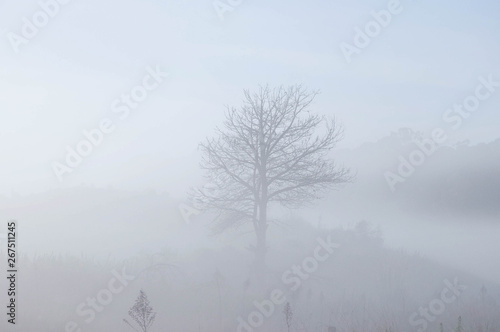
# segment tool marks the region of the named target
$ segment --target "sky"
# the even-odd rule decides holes
[[[345,137],[338,148],[353,148],[367,141],[375,141],[402,127],[409,127],[426,131],[444,124],[442,118],[445,111],[474,92],[480,77],[492,75],[500,81],[499,1],[454,2],[400,1],[401,12],[348,63],[340,48],[342,42],[353,44],[356,27],[364,28],[373,18],[370,12],[388,9],[390,1],[244,1],[219,17],[212,0],[178,1],[123,0],[117,1],[73,0],[63,5],[47,24],[15,52],[9,34],[22,35],[23,17],[31,18],[41,9],[38,1],[24,0],[0,3],[0,115],[2,193],[25,193],[82,184],[123,186],[135,189],[181,190],[198,179],[198,143],[211,134],[223,120],[226,106],[240,106],[244,89],[256,90],[260,84],[272,86],[302,84],[309,89],[321,91],[312,107],[315,112],[336,118],[345,126]],[[499,137],[500,122],[497,110],[500,100],[500,93],[484,101],[455,134],[457,139],[468,139],[474,142],[489,142]],[[53,171],[53,162],[64,162],[67,146],[75,147],[84,137],[81,131],[95,129],[103,118],[110,118],[116,127],[75,170],[60,181]],[[158,67],[170,75],[124,120],[111,110],[113,102],[142,82],[149,68]]]

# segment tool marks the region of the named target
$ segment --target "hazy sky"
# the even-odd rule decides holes
[[[239,105],[243,89],[255,89],[259,84],[284,85],[299,83],[322,92],[313,106],[314,111],[339,118],[346,128],[346,138],[339,147],[354,147],[366,141],[373,141],[401,127],[411,127],[424,130],[443,125],[442,116],[446,109],[473,93],[480,77],[492,74],[500,81],[499,13],[500,4],[497,0],[468,2],[444,1],[401,1],[403,11],[348,65],[339,47],[341,42],[353,43],[355,26],[363,27],[371,20],[370,11],[388,8],[388,1],[363,1],[364,5],[350,1],[245,1],[220,20],[211,0],[173,1],[122,0],[118,1],[73,0],[59,11],[37,35],[15,53],[7,36],[10,31],[20,35],[24,17],[32,17],[40,8],[36,0],[24,0],[0,3],[0,62],[0,115],[2,192],[26,192],[82,183],[101,185],[126,183],[135,188],[153,187],[171,189],[190,181],[197,168],[197,144],[223,120],[224,105]],[[64,160],[67,145],[74,147],[83,137],[82,131],[97,127],[101,118],[112,118],[116,127],[81,165],[61,183],[52,171],[51,162]],[[112,102],[141,82],[148,66],[160,65],[171,75],[124,121],[111,111]],[[476,142],[499,138],[498,93],[483,103],[456,134]]]

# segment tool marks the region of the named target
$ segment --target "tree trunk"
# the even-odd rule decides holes
[[[266,262],[267,242],[266,238],[267,230],[267,201],[262,201],[259,205],[259,215],[257,233],[256,231],[257,243],[255,249],[255,264],[256,272],[260,274],[265,272],[266,266]]]
[[[258,203],[258,212],[259,212],[257,224],[258,225],[256,234],[257,238],[257,242],[255,254],[255,265],[256,271],[259,276],[264,276],[266,268],[266,261],[265,263],[267,248],[266,238],[267,228],[267,214],[268,194],[267,167],[267,159],[263,127],[263,123],[261,121],[259,131],[259,142],[260,166],[259,170],[260,196]]]
[[[264,270],[266,266],[266,262],[265,261],[267,248],[266,243],[266,229],[264,228],[260,228],[257,234],[257,244],[255,250],[255,267],[260,270]]]

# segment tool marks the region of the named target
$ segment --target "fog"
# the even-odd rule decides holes
[[[346,1],[288,2],[131,0],[111,1],[28,0],[0,3],[0,71],[0,174],[0,267],[6,276],[0,284],[3,309],[0,331],[160,331],[253,332],[455,331],[500,332],[500,85],[499,2],[487,0],[472,3],[399,1]]]

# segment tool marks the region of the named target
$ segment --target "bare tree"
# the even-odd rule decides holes
[[[337,167],[333,161],[328,159],[328,154],[342,137],[342,128],[333,120],[310,113],[309,108],[318,93],[308,91],[300,86],[294,86],[287,88],[277,88],[261,87],[257,93],[244,92],[244,103],[240,109],[228,108],[225,121],[222,128],[217,128],[215,138],[208,138],[200,147],[203,157],[202,166],[211,184],[211,190],[198,190],[193,196],[200,209],[215,211],[215,231],[220,232],[230,227],[237,227],[250,222],[258,239],[255,248],[256,262],[261,268],[265,266],[266,242],[266,233],[269,225],[268,210],[270,204],[277,203],[287,207],[297,207],[320,197],[325,190],[352,179],[348,169]]]
[[[129,310],[128,314],[136,324],[139,328],[139,330],[134,327],[131,323],[124,319],[124,322],[136,331],[147,332],[153,323],[156,317],[156,314],[151,306],[146,294],[143,290],[140,290],[140,293],[133,306]]]

